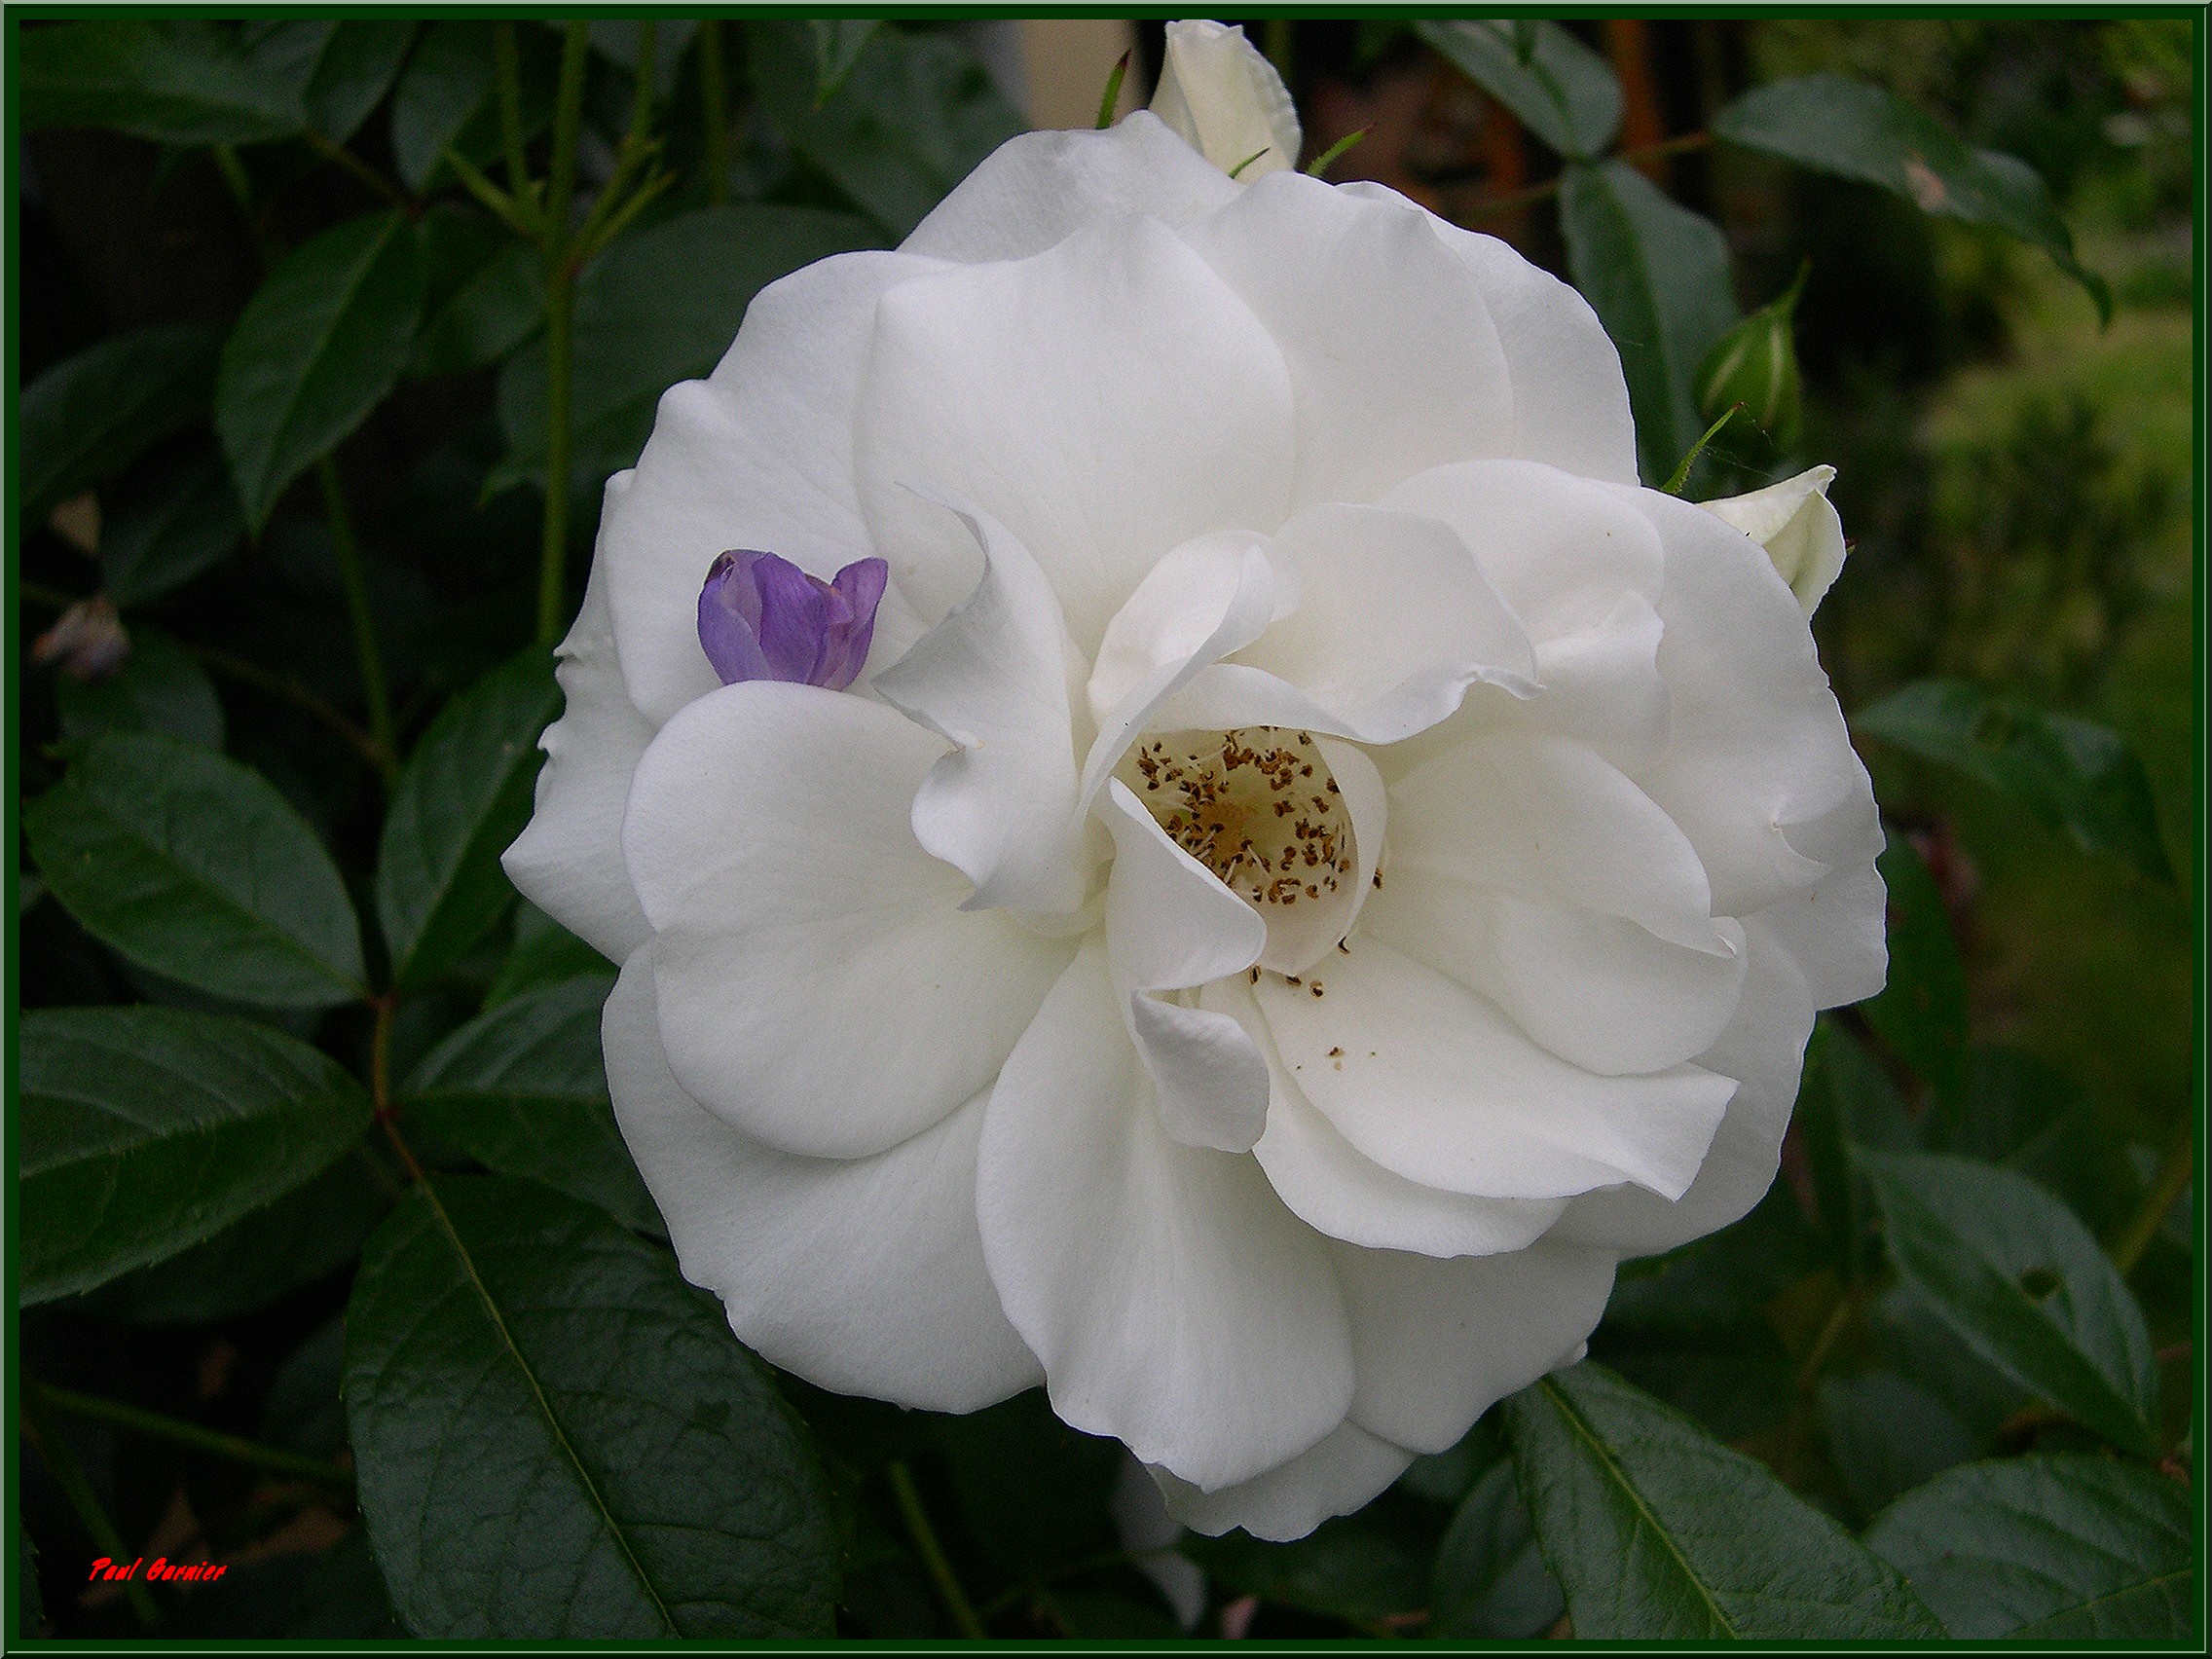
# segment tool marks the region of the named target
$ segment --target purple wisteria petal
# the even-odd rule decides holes
[[[719,555],[710,571],[698,601],[698,628],[702,647],[724,684],[762,679],[843,689],[857,677],[869,648],[876,611],[887,582],[888,567],[882,559],[866,559],[848,566],[829,584],[773,553],[739,548]]]

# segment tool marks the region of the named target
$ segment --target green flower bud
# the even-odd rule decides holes
[[[1696,377],[1695,391],[1703,418],[1714,421],[1733,404],[1743,403],[1745,417],[1756,424],[1782,453],[1793,449],[1801,424],[1801,379],[1794,347],[1793,314],[1809,267],[1801,267],[1796,278],[1780,298],[1750,315],[1721,338],[1705,360]]]

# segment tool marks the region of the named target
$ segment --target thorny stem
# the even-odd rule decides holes
[[[887,1473],[891,1488],[911,1538],[956,1630],[967,1640],[986,1640],[987,1634],[941,1550],[906,1463],[903,1459],[890,1464]]]
[[[1563,188],[1565,172],[1558,176],[1524,190],[1477,203],[1465,211],[1464,218],[1475,220],[1501,215],[1552,198]],[[1633,166],[1644,161],[1705,148],[1713,142],[1711,132],[1700,131],[1615,153],[1610,160]]]
[[[547,468],[536,634],[539,645],[555,645],[566,619],[565,587],[570,499],[571,418],[573,373],[573,291],[575,272],[571,256],[570,235],[587,49],[586,23],[574,19],[568,23],[564,41],[544,223],[547,322]]]
[[[127,1561],[131,1555],[74,1455],[33,1393],[26,1392],[21,1410],[27,1435],[84,1526],[94,1546],[117,1562]],[[140,1624],[152,1629],[160,1618],[152,1598],[142,1581],[129,1580],[122,1587]]]
[[[350,1492],[355,1485],[352,1472],[337,1464],[285,1451],[125,1403],[80,1393],[36,1381],[26,1381],[26,1391],[41,1404],[59,1412],[155,1437],[261,1469],[272,1474],[313,1482]]]
[[[706,195],[709,205],[720,205],[727,200],[728,165],[727,93],[720,21],[709,18],[699,22],[698,39]]]
[[[323,495],[327,519],[351,622],[378,769],[388,795],[398,781],[397,743],[378,631],[350,516],[334,460],[327,453],[315,462],[314,470]]]
[[[2185,1114],[2179,1123],[2140,1208],[2110,1245],[2109,1254],[2123,1277],[2132,1273],[2155,1236],[2161,1222],[2190,1185],[2194,1174],[2194,1140],[2192,1120]]]

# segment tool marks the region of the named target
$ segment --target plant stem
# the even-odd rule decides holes
[[[535,203],[526,161],[521,119],[520,68],[515,24],[501,21],[495,26],[497,79],[503,152],[510,194],[526,223],[532,220]]]
[[[100,1502],[74,1455],[31,1392],[26,1392],[22,1408],[25,1431],[83,1524],[95,1548],[106,1553],[113,1562],[121,1563],[130,1556],[115,1525]],[[142,1582],[131,1580],[124,1583],[124,1592],[141,1625],[152,1629],[160,1617],[151,1596]]]
[[[902,1460],[891,1462],[886,1474],[911,1538],[956,1630],[967,1640],[987,1640],[987,1634],[958,1581],[938,1541],[907,1465]]]
[[[352,1472],[332,1462],[288,1452],[124,1403],[79,1393],[36,1381],[26,1381],[27,1392],[41,1404],[59,1412],[155,1437],[286,1477],[310,1481],[350,1492],[355,1484]]]
[[[390,205],[405,209],[413,207],[413,203],[407,195],[349,149],[311,128],[301,133],[305,141],[321,158],[341,167]]]
[[[1263,33],[1264,53],[1286,88],[1292,87],[1293,78],[1293,18],[1276,18],[1265,20]],[[1288,158],[1289,165],[1296,166],[1296,157]]]
[[[386,761],[373,737],[306,686],[296,681],[220,649],[193,644],[187,647],[208,669],[288,702],[330,727],[373,765],[381,769]]]
[[[1811,1391],[1822,1368],[1848,1327],[1851,1318],[1858,1307],[1858,1296],[1847,1292],[1839,1297],[1802,1364],[1796,1381],[1799,1391]]]
[[[2161,1222],[2191,1184],[2194,1174],[2194,1139],[2192,1120],[2185,1112],[2176,1128],[2140,1208],[2109,1246],[2109,1254],[2123,1277],[2132,1273],[2154,1238]]]
[[[1501,215],[1552,198],[1562,190],[1566,173],[1524,190],[1474,204],[1464,216],[1475,220]],[[1700,131],[1619,152],[1608,159],[1632,166],[1641,162],[1707,147],[1714,141],[1710,132]]]
[[[698,36],[706,195],[709,205],[721,205],[727,199],[729,159],[727,118],[727,90],[720,22],[713,18],[699,22]]]
[[[398,779],[397,745],[379,636],[350,513],[334,460],[327,453],[315,462],[315,473],[324,498],[327,518],[350,616],[378,767],[388,794]]]
[[[389,1051],[394,1018],[399,1000],[396,992],[387,992],[372,1000],[375,1016],[371,1040],[370,1084],[374,1116],[414,1182],[421,1184],[426,1181],[424,1171],[400,1131],[390,1087]]]
[[[571,419],[573,374],[572,329],[574,270],[569,245],[587,46],[586,24],[572,19],[566,27],[544,222],[548,354],[546,481],[536,637],[543,645],[555,645],[567,620],[565,591],[570,497]]]

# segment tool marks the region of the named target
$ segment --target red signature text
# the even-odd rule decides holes
[[[142,1557],[128,1563],[120,1563],[103,1555],[92,1562],[88,1577],[91,1581],[119,1581],[203,1582],[221,1578],[227,1571],[227,1564],[198,1563],[172,1563],[159,1556],[149,1566]]]

